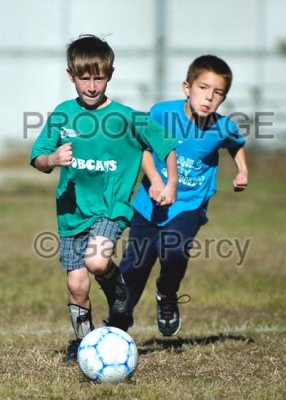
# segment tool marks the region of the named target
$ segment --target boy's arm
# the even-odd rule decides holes
[[[41,155],[37,157],[34,161],[34,165],[39,171],[46,172],[50,172],[54,167],[59,166],[67,166],[71,165],[72,161],[72,147],[71,143],[66,143],[58,148],[55,152],[49,155]]]
[[[166,162],[167,171],[168,175],[168,180],[166,185],[162,192],[160,194],[163,200],[161,203],[162,206],[167,205],[173,204],[176,201],[177,193],[178,176],[177,165],[176,150],[172,150],[168,155],[165,160]]]
[[[240,148],[240,149],[235,152],[230,152],[230,153],[233,158],[238,170],[238,172],[236,176],[233,181],[233,186],[235,191],[241,191],[245,190],[248,184],[248,172],[246,160],[245,151],[243,147]]]
[[[147,150],[146,149],[143,153],[142,164],[142,168],[144,172],[150,181],[149,196],[159,205],[162,200],[160,194],[164,188],[164,183],[162,179],[155,166],[155,165],[151,152]]]
[[[174,203],[176,199],[177,187],[178,180],[177,169],[177,163],[175,149],[169,153],[165,160],[168,174],[168,181],[165,187],[163,180],[160,175],[156,169],[152,155],[149,151],[144,151],[143,156],[142,163],[142,167],[149,180],[151,184],[149,190],[149,194],[152,199],[155,200],[158,205],[166,206]]]

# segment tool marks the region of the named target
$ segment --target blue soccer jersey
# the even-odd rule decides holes
[[[210,199],[216,192],[216,177],[218,168],[219,154],[220,148],[226,148],[230,150],[237,150],[245,144],[245,139],[239,134],[237,125],[231,120],[225,116],[215,114],[213,121],[208,127],[200,128],[186,117],[184,110],[184,100],[177,100],[158,103],[151,108],[151,114],[152,118],[161,124],[179,141],[176,149],[178,170],[178,190],[176,202],[168,208],[164,208],[156,205],[149,196],[148,191],[150,184],[148,178],[144,177],[136,195],[133,201],[134,208],[144,217],[148,220],[160,226],[166,224],[180,213],[187,211],[201,209],[207,211],[208,203]],[[165,162],[160,160],[153,154],[155,165],[164,182],[167,183],[167,171]]]

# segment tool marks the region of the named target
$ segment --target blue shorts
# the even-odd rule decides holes
[[[97,219],[93,225],[87,230],[77,235],[69,237],[60,237],[60,263],[63,269],[68,271],[73,270],[80,269],[85,267],[84,259],[88,244],[89,238],[96,236],[101,236],[105,237],[110,240],[115,244],[120,237],[122,233],[122,229],[118,222],[110,220],[102,217]]]

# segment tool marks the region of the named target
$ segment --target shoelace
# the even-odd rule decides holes
[[[160,311],[160,318],[166,320],[171,320],[173,317],[173,315],[177,308],[177,304],[185,304],[191,301],[191,296],[187,294],[184,294],[178,297],[161,297],[160,304],[159,313]],[[182,301],[185,297],[186,299]]]
[[[184,294],[180,295],[177,299],[177,303],[180,304],[184,304],[189,303],[192,299],[190,295],[186,294]],[[186,300],[184,300],[182,301],[181,299],[185,298],[186,296]]]
[[[177,298],[176,296],[172,297],[166,296],[161,296],[161,298],[159,304],[159,311],[160,319],[167,320],[171,320],[173,317],[174,312],[176,312],[177,306]]]

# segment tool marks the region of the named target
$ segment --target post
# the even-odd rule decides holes
[[[163,100],[166,81],[165,80],[165,75],[166,55],[165,51],[166,43],[165,45],[166,22],[166,0],[155,0],[155,25],[155,53],[154,57],[155,63],[155,80],[154,91],[155,89],[154,97],[156,102]]]

